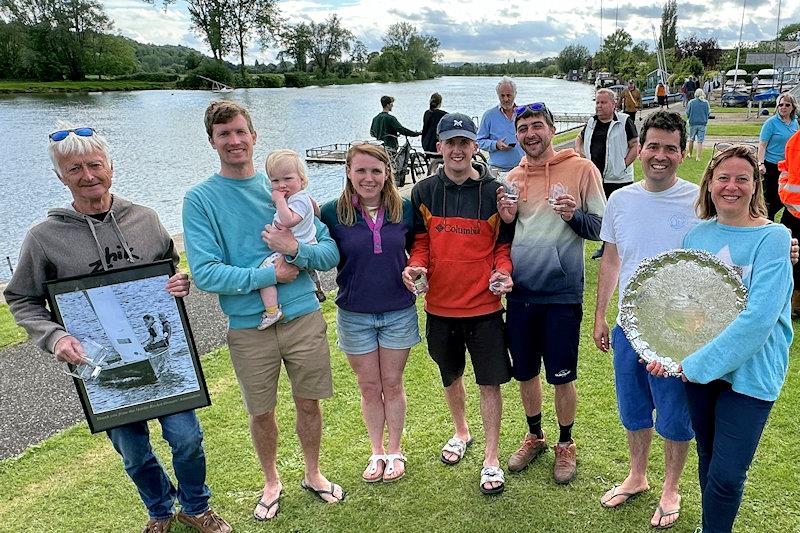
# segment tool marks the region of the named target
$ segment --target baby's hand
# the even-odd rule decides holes
[[[271,197],[273,202],[277,202],[280,199],[285,199],[286,197],[286,193],[282,191],[275,189],[276,190],[272,190]]]

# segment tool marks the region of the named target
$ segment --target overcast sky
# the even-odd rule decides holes
[[[372,51],[381,49],[383,33],[390,24],[403,21],[412,23],[420,32],[437,37],[441,43],[442,62],[467,61],[504,62],[509,59],[533,60],[556,55],[567,45],[577,43],[586,45],[593,54],[601,43],[601,1],[560,0],[555,3],[512,0],[506,3],[475,0],[436,3],[429,0],[407,0],[392,2],[381,0],[279,0],[280,12],[289,22],[322,21],[332,13],[338,13],[346,27]],[[160,44],[184,44],[210,55],[209,50],[198,37],[192,34],[184,0],[179,0],[164,12],[159,0],[156,7],[139,0],[101,0],[115,23],[116,32],[141,42]],[[688,1],[678,0],[678,38],[684,38],[693,33],[702,38],[716,37],[721,47],[734,47],[738,40],[742,14],[743,1]],[[653,51],[653,25],[658,32],[663,2],[644,0],[629,2],[615,2],[603,1],[602,35],[607,36],[618,27],[624,28],[637,41],[646,41]],[[779,0],[748,0],[746,8],[742,41],[774,40],[778,19]],[[800,21],[800,0],[782,0],[779,26]],[[248,57],[249,63],[274,61],[278,50],[273,49],[262,52],[254,45]]]

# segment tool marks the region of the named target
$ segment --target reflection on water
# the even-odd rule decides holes
[[[142,318],[146,314],[157,316],[159,312],[165,314],[172,328],[172,333],[169,354],[165,358],[164,371],[154,383],[146,383],[137,378],[126,378],[107,381],[97,380],[85,382],[89,399],[95,414],[198,390],[199,385],[175,300],[165,291],[168,276],[164,275],[148,279],[116,284],[111,286],[138,341],[144,345],[149,336],[146,325]],[[90,338],[114,354],[114,349],[101,323],[102,317],[98,317],[83,290],[57,295],[56,299],[67,331],[80,340]]]
[[[254,153],[258,169],[263,169],[267,152],[279,148],[291,148],[303,154],[307,148],[368,138],[371,118],[380,111],[379,98],[386,93],[396,98],[393,113],[405,126],[419,131],[431,92],[440,92],[443,97],[442,109],[478,117],[497,102],[495,87],[499,77],[448,77],[409,83],[373,84],[292,89],[245,89],[222,95],[208,91],[148,91],[117,93],[0,96],[0,139],[4,140],[0,168],[0,226],[0,261],[9,255],[15,264],[26,229],[44,218],[48,208],[67,205],[71,200],[66,188],[55,177],[47,153],[47,134],[51,132],[57,119],[67,119],[79,126],[92,126],[108,138],[114,163],[114,192],[155,209],[169,232],[181,232],[181,205],[184,192],[219,168],[218,155],[210,148],[203,124],[203,112],[210,101],[221,98],[236,100],[250,109],[258,138]],[[591,85],[544,78],[519,78],[517,103],[544,101],[556,113],[593,113]],[[309,190],[317,200],[327,200],[339,195],[345,174],[343,165],[314,165],[309,168]],[[0,280],[10,277],[5,264],[0,265]]]

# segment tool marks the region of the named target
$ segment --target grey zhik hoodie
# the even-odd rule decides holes
[[[51,315],[46,306],[46,281],[98,272],[170,258],[177,264],[179,258],[171,238],[152,209],[132,203],[118,196],[113,196],[111,209],[102,222],[77,212],[72,207],[49,209],[46,219],[29,230],[22,244],[18,264],[8,285],[4,291],[4,296],[17,323],[23,327],[40,348],[52,353],[55,343],[67,334],[62,326],[52,321]]]

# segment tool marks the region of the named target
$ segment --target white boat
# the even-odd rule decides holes
[[[725,73],[726,79],[724,83],[723,93],[734,91],[749,91],[749,85],[743,78],[743,76],[748,76],[746,70],[740,69],[730,69]]]
[[[101,382],[123,380],[133,377],[136,385],[142,382],[155,382],[166,369],[169,355],[168,342],[158,342],[146,347],[138,340],[118,299],[110,287],[97,287],[83,291],[86,296],[118,357],[112,359],[103,366],[98,378]]]

